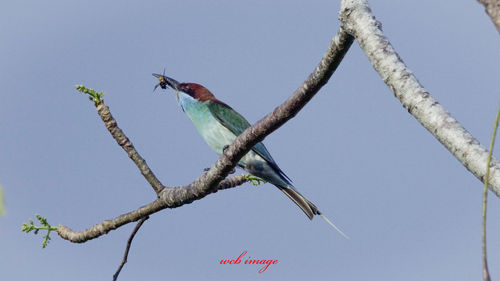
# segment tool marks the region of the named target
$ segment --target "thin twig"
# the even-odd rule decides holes
[[[149,216],[145,216],[147,217],[144,217],[139,221],[134,229],[131,234],[127,242],[126,248],[122,261],[117,270],[113,276],[113,281],[116,281],[123,267],[127,261],[128,256],[132,241],[134,237],[144,222],[148,219],[149,219]]]
[[[482,220],[482,247],[483,269],[483,281],[490,281],[491,279],[488,268],[487,257],[486,227],[487,207],[488,184],[490,173],[490,164],[494,146],[498,124],[500,116],[500,106],[499,106],[494,124],[493,131],[490,144],[486,169],[486,175],[484,183],[483,199]]]
[[[316,68],[290,98],[265,117],[239,135],[232,144],[228,147],[217,161],[210,169],[191,184],[183,187],[171,188],[165,187],[160,191],[158,199],[136,210],[117,217],[111,220],[107,220],[88,229],[80,232],[73,231],[65,226],[59,226],[58,233],[61,237],[75,243],[82,243],[100,236],[125,224],[138,220],[143,217],[167,208],[175,208],[202,198],[209,194],[216,192],[225,178],[238,162],[252,147],[293,117],[303,108],[329,79],[340,63],[352,44],[354,38],[341,28],[338,33],[332,40],[329,48]],[[110,131],[114,137],[114,131],[119,130],[116,125],[116,129]],[[115,137],[121,146],[122,141]],[[130,142],[127,138],[124,142]]]

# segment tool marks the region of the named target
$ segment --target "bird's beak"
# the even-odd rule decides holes
[[[155,84],[154,91],[159,85],[162,89],[166,89],[167,85],[176,91],[179,91],[179,87],[180,83],[177,81],[173,79],[160,74],[157,74],[153,73],[152,75],[157,78],[158,78],[159,83],[156,85]]]

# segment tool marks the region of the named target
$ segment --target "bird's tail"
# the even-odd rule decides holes
[[[293,188],[288,187],[276,186],[288,197],[307,215],[310,220],[312,220],[314,215],[319,215],[323,219],[345,238],[349,239],[349,237],[338,227],[334,224],[325,216],[320,212],[316,206]]]

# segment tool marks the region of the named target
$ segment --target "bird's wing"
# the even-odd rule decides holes
[[[249,127],[251,126],[249,122],[242,116],[232,108],[226,105],[215,102],[209,102],[208,107],[210,111],[217,120],[225,127],[238,136]],[[259,142],[251,149],[269,163],[273,168],[281,174],[287,179],[291,181],[288,177],[278,166],[262,142]]]

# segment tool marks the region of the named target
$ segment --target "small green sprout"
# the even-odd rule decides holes
[[[246,177],[245,178],[249,181],[255,186],[257,186],[261,184],[262,183],[266,183],[266,181],[258,177],[248,174],[244,176]]]
[[[32,219],[29,220],[29,225],[25,223],[23,223],[21,231],[28,233],[32,231],[34,231],[35,236],[41,230],[47,230],[47,234],[43,236],[44,239],[42,243],[42,248],[45,248],[51,239],[49,235],[51,231],[57,231],[58,228],[52,226],[48,223],[47,219],[38,214],[35,215],[42,226],[35,226]]]
[[[89,88],[84,87],[86,86],[80,85],[76,85],[76,89],[81,92],[89,95],[89,100],[93,101],[95,104],[96,105],[97,105],[103,102],[104,91],[99,93],[94,90],[95,89]]]

